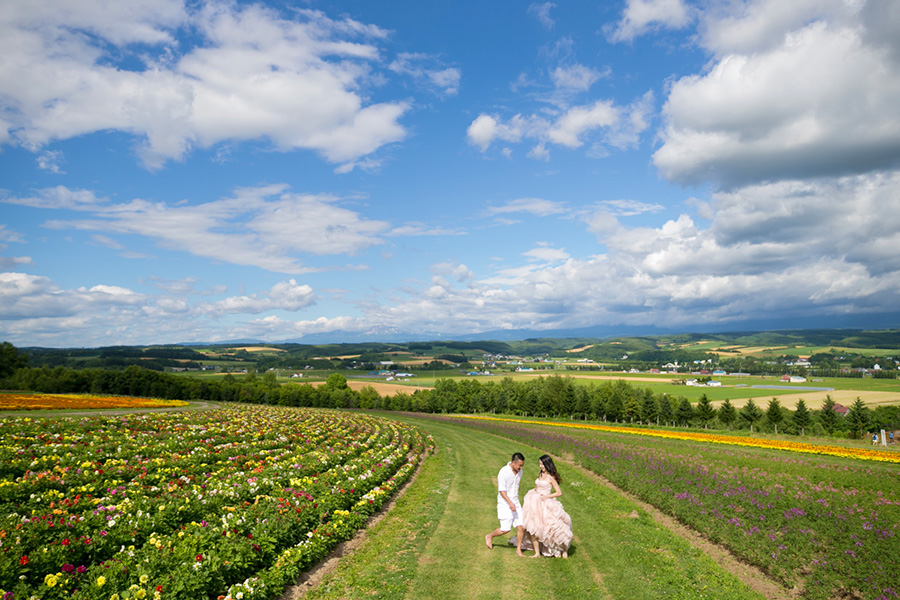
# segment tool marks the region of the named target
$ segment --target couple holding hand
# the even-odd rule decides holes
[[[516,539],[517,555],[524,556],[522,550],[534,549],[533,557],[550,556],[566,558],[573,536],[571,519],[558,499],[562,495],[560,487],[561,479],[550,455],[542,455],[539,460],[540,472],[533,489],[526,493],[523,506],[519,502],[519,484],[523,476],[524,455],[516,451],[509,463],[500,470],[498,477],[497,513],[501,526],[485,536],[485,543],[490,550],[493,538],[507,533],[515,527],[517,531]],[[525,531],[531,539],[525,539]]]

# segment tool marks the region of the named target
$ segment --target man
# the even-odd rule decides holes
[[[524,532],[522,525],[522,510],[519,498],[519,485],[522,477],[524,461],[524,455],[516,451],[512,456],[510,462],[500,470],[497,477],[498,481],[497,511],[500,527],[485,536],[485,542],[488,548],[492,550],[492,538],[507,534],[514,527],[516,528],[517,546],[521,545]]]

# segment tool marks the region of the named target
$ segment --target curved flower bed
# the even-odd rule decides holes
[[[0,422],[0,552],[0,598],[62,598],[111,600],[130,598],[273,598],[307,566],[323,557],[338,541],[349,538],[411,473],[429,442],[417,429],[375,417],[333,411],[252,406],[211,411],[50,420],[10,419]]]
[[[0,410],[4,411],[27,410],[60,410],[83,409],[152,408],[163,408],[187,406],[190,403],[180,400],[174,400],[113,396],[99,396],[88,394],[56,394],[34,393],[0,393]]]

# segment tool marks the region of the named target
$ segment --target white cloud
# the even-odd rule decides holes
[[[551,29],[555,26],[555,22],[549,12],[557,6],[553,3],[549,2],[539,3],[531,3],[528,8],[528,14],[532,15],[539,23],[547,29]]]
[[[37,158],[38,167],[42,170],[48,171],[55,174],[66,174],[60,167],[60,163],[64,161],[64,157],[61,151],[43,151]]]
[[[621,199],[617,200],[602,201],[600,205],[611,214],[621,216],[631,216],[651,212],[658,212],[665,209],[665,207],[657,203],[652,204],[634,200]]]
[[[366,219],[358,213],[339,206],[337,199],[325,196],[289,194],[283,184],[239,189],[232,198],[192,205],[171,206],[165,203],[136,199],[119,205],[99,200],[90,192],[68,190],[61,187],[41,191],[32,198],[2,198],[6,202],[44,208],[63,208],[94,213],[90,219],[53,219],[46,222],[45,227],[101,232],[94,240],[107,245],[117,244],[108,234],[136,234],[156,240],[162,247],[240,265],[250,265],[275,272],[300,273],[318,270],[304,265],[297,255],[351,255],[383,242],[382,238],[390,229],[388,222]]]
[[[627,0],[626,7],[620,20],[614,28],[610,28],[609,35],[610,41],[615,42],[629,41],[649,31],[659,28],[679,29],[685,27],[691,20],[690,12],[683,0]]]
[[[295,312],[315,304],[317,297],[310,285],[298,285],[294,278],[285,282],[281,282],[275,285],[266,293],[246,296],[237,296],[229,297],[214,303],[204,304],[199,307],[200,312],[217,313],[227,313],[256,314],[273,310],[281,310]]]
[[[335,163],[353,162],[407,136],[398,119],[410,108],[406,101],[366,104],[364,89],[370,84],[380,51],[373,43],[387,38],[384,30],[347,19],[333,20],[318,11],[294,10],[289,19],[262,6],[209,2],[194,10],[179,2],[113,2],[93,0],[77,4],[43,0],[5,11],[0,19],[0,50],[5,58],[0,65],[4,129],[0,142],[19,144],[36,151],[53,141],[99,131],[119,130],[141,138],[140,155],[147,166],[158,169],[169,160],[182,158],[194,147],[209,147],[224,141],[267,139],[279,150],[311,149]],[[453,73],[434,73],[435,84],[449,90],[453,85]],[[124,57],[143,62],[141,68],[122,68],[115,62]],[[189,29],[199,36],[193,44],[181,35]],[[46,156],[42,159],[48,169],[59,163]]]
[[[611,70],[600,71],[581,64],[574,64],[566,66],[559,66],[551,71],[551,78],[555,86],[562,89],[581,92],[586,91],[597,81],[601,78],[609,75]]]
[[[7,242],[21,243],[24,242],[24,237],[20,232],[10,229],[9,230],[5,224],[0,224],[0,249],[5,249],[7,246]]]
[[[544,242],[539,242],[537,247],[523,253],[523,256],[533,260],[547,263],[563,261],[569,259],[570,255],[565,250],[551,247],[550,243]]]
[[[385,234],[387,237],[399,237],[446,236],[466,235],[465,231],[454,228],[449,228],[438,226],[432,226],[419,222],[410,222],[401,226],[395,227]]]
[[[393,72],[410,76],[421,85],[430,90],[445,96],[457,95],[461,78],[461,72],[458,68],[445,66],[438,58],[429,55],[418,53],[400,53],[397,57],[388,67]]]
[[[541,217],[557,214],[565,214],[570,211],[564,205],[560,203],[539,198],[521,198],[509,201],[502,205],[487,207],[487,214],[492,216],[500,214],[515,213],[522,212]]]
[[[860,173],[900,167],[900,126],[896,98],[900,97],[900,63],[891,51],[895,48],[880,33],[884,23],[874,28],[868,21],[866,12],[853,11],[854,3],[776,2],[751,2],[743,13],[707,22],[703,39],[717,55],[707,73],[680,78],[672,86],[663,110],[666,122],[660,136],[663,143],[652,159],[666,179],[684,183],[712,182],[727,186],[766,181]],[[897,30],[900,26],[900,9],[882,16]]]
[[[610,100],[600,100],[588,105],[573,106],[557,112],[551,119],[545,113],[526,116],[518,114],[504,123],[496,116],[481,114],[470,125],[467,132],[469,142],[485,153],[496,139],[512,143],[527,139],[537,139],[539,144],[528,154],[533,158],[546,160],[548,150],[544,144],[554,144],[573,149],[583,146],[588,139],[598,139],[620,149],[637,146],[642,132],[649,126],[647,114],[652,108],[653,93],[648,93],[627,107],[617,106]],[[590,154],[597,155],[596,147],[591,146]]]

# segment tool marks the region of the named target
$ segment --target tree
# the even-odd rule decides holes
[[[677,407],[675,415],[677,422],[682,425],[688,425],[694,416],[694,410],[687,398],[682,397]]]
[[[869,410],[858,396],[851,406],[846,416],[846,421],[850,429],[851,436],[856,437],[861,437],[864,432],[868,431],[871,425],[871,415]]]
[[[359,407],[365,409],[371,409],[375,408],[376,402],[378,400],[379,396],[378,392],[370,384],[362,387],[359,393]]]
[[[329,375],[324,385],[326,387],[333,390],[344,389],[348,389],[349,387],[346,378],[341,374],[337,373],[333,373]]]
[[[708,427],[708,423],[716,416],[716,412],[705,392],[701,397],[696,408],[696,414],[698,419],[703,422],[705,430]]]
[[[777,398],[773,397],[768,404],[765,415],[769,423],[773,424],[775,431],[776,436],[778,432],[778,424],[783,421],[784,416],[781,410],[780,403]]]
[[[731,404],[729,399],[726,398],[721,406],[719,407],[717,416],[720,422],[725,425],[727,429],[731,430],[731,426],[737,419],[737,412],[733,405]]]
[[[751,433],[753,433],[753,425],[760,420],[764,414],[762,410],[757,407],[752,398],[750,398],[745,406],[740,411],[741,418],[749,423]]]
[[[819,412],[819,420],[822,426],[830,436],[838,426],[840,417],[835,410],[835,403],[830,395],[826,395],[826,399],[823,404]]]
[[[11,343],[3,341],[0,345],[0,380],[4,379],[12,375],[15,371],[28,365],[28,360],[26,355],[20,353]]]
[[[805,436],[805,428],[811,424],[812,418],[810,413],[803,399],[799,399],[796,405],[795,411],[792,418],[795,425],[801,432],[801,435]]]
[[[659,401],[659,410],[658,415],[660,419],[662,419],[665,425],[668,425],[669,421],[673,419],[673,410],[671,402],[669,398],[665,393]]]
[[[636,397],[630,396],[624,408],[623,417],[633,424],[635,417],[640,418],[640,405]]]
[[[580,416],[587,421],[588,416],[591,411],[590,395],[588,389],[584,386],[578,386],[575,391],[576,397],[574,410],[576,415]]]
[[[641,405],[640,414],[642,421],[645,421],[649,426],[654,418],[658,419],[658,405],[653,393],[649,388],[644,388],[643,399]]]

